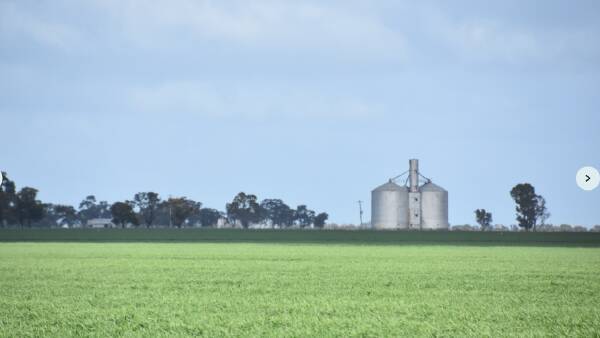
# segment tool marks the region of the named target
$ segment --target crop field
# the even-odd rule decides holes
[[[278,243],[320,243],[361,244],[449,244],[472,245],[534,245],[591,246],[600,247],[600,232],[512,232],[414,231],[335,230],[276,230],[264,229],[256,230],[200,228],[166,228],[92,229],[88,228],[78,229],[58,229],[40,228],[24,229],[0,229],[0,242],[24,241],[29,242],[211,242],[216,243],[229,242]]]
[[[502,246],[414,244],[394,245],[327,243],[60,243],[0,242],[0,336],[53,336],[57,337],[80,336],[296,336],[548,336],[600,336],[600,247],[528,246]]]

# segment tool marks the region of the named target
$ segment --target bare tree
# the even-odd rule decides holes
[[[546,221],[548,220],[551,215],[548,211],[546,206],[546,202],[544,198],[540,195],[537,195],[537,207],[536,209],[537,217],[539,220],[540,226],[543,227],[546,225]],[[534,224],[534,231],[536,230],[536,226]]]

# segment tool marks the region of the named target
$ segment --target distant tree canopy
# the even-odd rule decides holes
[[[234,223],[238,220],[244,228],[248,228],[251,223],[257,223],[260,219],[261,213],[260,206],[257,202],[257,197],[253,194],[248,195],[243,192],[239,192],[234,198],[232,202],[226,204],[226,209],[228,218]]]
[[[264,199],[258,205],[256,196],[240,192],[231,203],[226,204],[227,215],[228,219],[234,224],[238,221],[245,229],[252,224],[260,224],[273,227],[278,226],[283,228],[295,225],[302,227],[307,227],[311,226],[318,227],[323,227],[328,217],[327,213],[322,213],[318,215],[312,210],[308,209],[306,205],[300,205],[295,209],[290,208],[287,204],[280,199]]]
[[[8,178],[5,172],[2,172],[3,180],[0,186],[0,226],[4,227],[8,224],[12,224],[16,223],[15,205],[16,201],[16,192],[15,183]]]
[[[185,197],[181,197],[179,198],[169,198],[167,203],[170,208],[170,212],[172,224],[180,228],[187,219],[196,215],[199,213],[201,206],[201,202],[196,202]]]
[[[196,219],[199,224],[203,227],[215,226],[218,222],[221,217],[223,216],[221,212],[215,209],[207,208],[201,208],[198,214]]]
[[[315,213],[313,210],[309,210],[306,205],[299,205],[296,210],[294,214],[294,218],[297,223],[300,227],[305,227],[309,226],[314,223],[315,219]]]
[[[492,219],[492,214],[484,209],[479,209],[475,210],[476,220],[476,221],[480,226],[483,230],[487,229],[491,227]]]
[[[538,219],[542,220],[543,225],[550,216],[547,210],[545,200],[542,196],[536,195],[534,187],[528,183],[522,183],[513,187],[510,193],[516,204],[516,218],[518,225],[528,231],[532,229],[535,231]]]
[[[314,226],[317,228],[323,228],[329,216],[327,215],[329,214],[322,212],[324,213],[320,213],[317,215],[316,216],[314,220]]]
[[[79,219],[83,225],[87,224],[87,221],[97,218],[111,218],[111,213],[110,206],[107,201],[100,201],[98,204],[96,201],[96,197],[93,195],[89,195],[80,203],[79,208],[78,215]]]
[[[542,196],[538,195],[537,198],[537,204],[536,213],[538,217],[540,226],[544,226],[546,225],[546,221],[550,218],[551,214],[548,211],[546,205],[546,201]],[[535,225],[534,227],[534,232],[535,230]]]
[[[160,202],[161,201],[158,194],[154,192],[142,192],[135,194],[133,202],[135,206],[139,209],[139,213],[145,224],[147,228],[148,227],[152,226],[153,222],[155,221]]]
[[[130,203],[122,202],[116,202],[110,207],[110,211],[112,215],[112,220],[116,225],[120,225],[123,229],[129,224],[138,225],[139,223],[137,218]]]
[[[32,223],[43,218],[45,209],[41,201],[37,200],[37,194],[38,190],[30,187],[23,187],[16,195],[16,208],[17,218],[20,225],[22,228],[25,224],[30,228]]]
[[[220,220],[229,221],[229,227],[238,224],[245,228],[252,226],[290,227],[294,226],[323,228],[329,216],[325,213],[317,214],[305,205],[299,205],[295,210],[280,199],[265,199],[259,202],[256,195],[239,192],[231,202],[226,204],[226,213],[210,208],[202,208],[202,203],[183,197],[178,197],[161,200],[159,194],[151,191],[135,193],[132,200],[120,201],[110,204],[106,201],[98,201],[95,195],[87,195],[76,208],[71,205],[44,203],[37,198],[38,190],[27,186],[17,191],[15,184],[4,171],[0,187],[0,227],[10,226],[65,227],[90,226],[90,219],[111,219],[114,224],[121,227],[144,225],[149,228],[155,225],[180,227],[187,226],[218,226]]]
[[[261,215],[262,219],[269,222],[272,226],[277,225],[284,227],[291,226],[294,221],[294,210],[292,209],[280,199],[265,199],[260,203]]]
[[[53,205],[51,211],[57,217],[56,222],[58,223],[65,224],[69,226],[73,226],[77,223],[78,219],[77,213],[74,207],[69,205]]]

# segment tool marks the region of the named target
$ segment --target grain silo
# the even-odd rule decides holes
[[[421,229],[448,229],[448,192],[444,189],[430,182],[420,186],[421,200]]]
[[[372,190],[371,213],[371,226],[376,229],[402,229],[433,230],[448,229],[448,192],[439,186],[432,183],[431,180],[422,175],[419,170],[418,160],[412,158],[409,162],[409,170],[391,179],[386,183]],[[394,183],[399,182],[405,177],[403,185]]]
[[[371,220],[372,227],[379,229],[404,229],[408,228],[408,190],[405,186],[401,186],[395,183],[390,179],[388,182],[376,188],[372,191],[371,206],[372,215]]]

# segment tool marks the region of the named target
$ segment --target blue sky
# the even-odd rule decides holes
[[[254,193],[260,198],[281,198],[293,206],[301,203],[330,214],[330,222],[358,223],[357,199],[365,201],[368,216],[371,189],[407,169],[408,158],[420,158],[421,172],[449,191],[451,224],[474,223],[473,209],[485,208],[493,213],[495,223],[514,224],[514,206],[508,192],[516,183],[529,182],[545,197],[552,216],[549,222],[588,225],[600,224],[600,190],[585,193],[575,185],[575,173],[582,165],[600,166],[600,38],[600,4],[596,1],[498,1],[494,2],[442,1],[118,1],[0,1],[0,167],[20,185],[36,186],[43,201],[76,204],[89,193],[108,201],[130,199],[135,192],[153,190],[164,196],[186,196],[220,209],[239,191]]]

